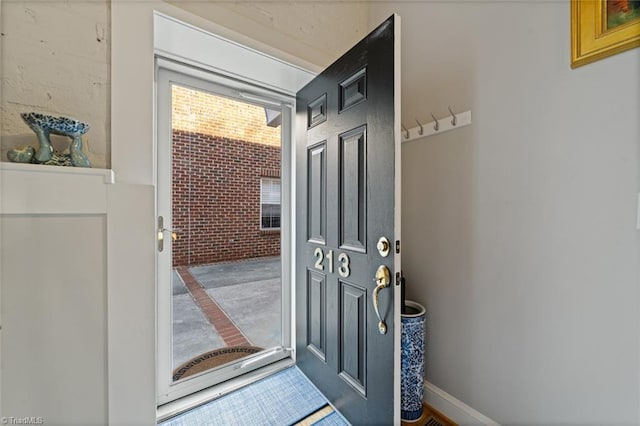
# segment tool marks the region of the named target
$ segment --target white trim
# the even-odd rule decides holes
[[[158,13],[154,11],[154,52],[161,57],[157,61],[159,67],[166,69],[168,73],[177,72],[181,74],[180,81],[189,81],[193,87],[203,88],[203,80],[207,81],[212,92],[223,91],[225,95],[236,98],[242,93],[262,98],[268,98],[270,104],[280,102],[283,109],[283,150],[281,179],[282,189],[282,205],[286,205],[287,198],[286,189],[291,187],[287,172],[293,168],[287,162],[292,156],[287,153],[294,150],[292,143],[284,143],[286,139],[295,133],[286,131],[285,126],[292,125],[290,105],[295,103],[294,95],[299,88],[313,77],[312,73],[185,23]],[[290,303],[291,279],[289,268],[285,266],[292,261],[294,255],[291,249],[292,232],[285,226],[281,226],[282,255],[283,304]],[[185,383],[170,385],[175,391],[168,393],[174,396],[162,395],[163,389],[167,389],[167,384],[158,376],[159,403],[161,403],[185,393],[190,386]],[[283,345],[289,347],[293,328],[289,321],[295,316],[285,314],[288,309],[283,309]],[[203,384],[209,380],[202,375],[189,380],[192,384]],[[295,227],[293,214],[287,221],[286,213],[282,211],[282,220],[285,225],[290,222]],[[158,367],[167,363],[160,357],[158,361]],[[158,321],[164,321],[160,311]],[[154,151],[160,154],[156,144]],[[155,176],[155,182],[158,183],[159,176]],[[158,344],[167,345],[159,340]],[[180,43],[174,44],[177,39]]]
[[[158,12],[154,12],[154,46],[156,54],[232,78],[280,92],[293,95],[314,77],[313,73],[248,47],[232,41]]]
[[[2,286],[0,283],[0,366],[3,365],[2,360],[2,342],[3,338],[2,327],[2,308],[1,310],[2,302]],[[0,401],[2,401],[2,368],[0,368]],[[0,247],[0,276],[2,276],[2,251]],[[2,0],[0,0],[0,22],[2,22]],[[1,172],[0,174],[0,189],[2,188],[3,182],[3,177]],[[0,402],[0,416],[3,416],[2,405]],[[0,241],[2,241],[2,226],[0,226]],[[0,201],[0,209],[2,208],[2,204]]]
[[[448,417],[459,425],[466,425],[499,426],[499,424],[481,413],[452,396],[436,386],[429,382],[425,381],[424,388],[424,401],[428,403],[433,407]]]
[[[3,162],[0,167],[2,201],[0,205],[0,214],[103,214],[107,212],[106,185],[114,184],[114,175],[112,171],[107,169],[101,169],[9,163]]]
[[[115,184],[115,173],[110,169],[105,169],[81,167],[65,167],[39,164],[39,165],[19,163],[3,162],[0,165],[0,170],[6,171],[49,174],[49,176],[60,175],[73,175],[78,176],[82,175],[91,176],[104,176],[104,184]]]
[[[154,31],[159,30],[154,16],[164,13],[169,32],[183,26],[208,37],[226,41],[226,45],[242,49],[241,44],[252,47],[243,49],[247,56],[252,49],[255,55],[300,74],[284,83],[298,82],[295,92],[321,68],[278,49],[190,13],[161,0],[137,1],[113,1],[111,7],[112,47],[111,70],[111,163],[121,185],[108,186],[110,195],[109,216],[117,217],[109,225],[108,310],[109,354],[108,358],[109,422],[113,424],[154,424],[157,413],[155,393],[156,367],[155,352],[155,262],[156,230],[154,206],[155,180],[155,119],[154,78],[156,54],[162,53],[165,58],[184,62],[211,71],[202,60],[191,60],[154,44]],[[223,63],[234,67],[235,57],[224,57],[206,45],[212,63],[211,67],[224,75]],[[292,232],[281,230],[282,246],[295,254]],[[283,258],[283,278],[292,279],[295,262]],[[264,84],[283,94],[292,89],[277,89],[277,66],[276,72],[262,77],[274,79]],[[190,38],[179,38],[173,33],[162,34],[186,47],[191,42]],[[295,220],[295,194],[283,194],[283,204],[286,196],[291,198],[290,220]],[[286,105],[290,117],[282,117],[291,123],[291,111],[295,112],[295,105]],[[132,354],[146,362],[130,363]],[[286,171],[283,164],[283,189],[291,184],[285,183]],[[295,164],[291,160],[290,171],[295,172]],[[293,148],[288,159],[295,159]],[[296,319],[293,309],[289,319]],[[260,95],[252,88],[249,93]],[[253,71],[264,69],[257,65]],[[135,203],[136,209],[128,211]]]
[[[280,231],[281,251],[282,313],[282,336],[289,336],[288,347],[295,348],[295,291],[295,286],[293,277],[295,277],[295,231],[296,227],[295,204],[295,188],[293,184],[295,175],[295,156],[296,146],[294,138],[295,132],[295,122],[294,118],[295,104],[295,99],[292,104],[287,105],[283,104],[282,110],[281,137],[281,146],[289,148],[281,150],[281,174],[280,178],[281,188],[281,227]],[[290,353],[295,362],[295,350]],[[285,286],[288,286],[288,291],[285,291]]]
[[[163,216],[165,228],[172,229],[171,206],[171,84],[186,85],[196,90],[229,97],[245,103],[234,90],[243,87],[240,81],[232,82],[234,91],[224,85],[225,79],[210,73],[197,72],[195,77],[190,66],[173,64],[168,71],[164,66],[168,61],[158,61],[157,80],[157,107],[156,162],[157,166],[156,187],[157,215]],[[160,405],[237,377],[241,359],[235,362],[218,369],[176,382],[172,381],[171,373],[173,369],[172,348],[171,274],[171,240],[166,238],[163,252],[157,253],[157,390],[157,400]],[[293,329],[290,324],[285,323],[291,318],[287,314],[291,306],[283,304],[290,299],[289,294],[292,284],[282,275],[282,312],[286,315],[282,316],[282,347],[290,347],[291,336],[284,331]],[[252,364],[251,371],[290,356],[288,351],[274,352]],[[293,141],[281,139],[282,161],[281,170],[285,169],[289,150],[293,150]],[[281,238],[281,263],[288,261],[290,255],[285,241]],[[270,96],[269,102],[276,102],[279,97]],[[283,221],[280,232],[289,225]],[[283,107],[283,116],[290,113]],[[286,98],[290,102],[294,102],[294,98]],[[268,96],[269,91],[265,91],[264,96]]]
[[[283,93],[283,90],[275,91],[271,89],[228,77],[223,73],[217,73],[206,68],[197,67],[186,62],[182,63],[162,56],[161,53],[156,52],[156,63],[157,67],[183,75],[195,79],[196,83],[182,82],[181,83],[199,90],[203,90],[196,82],[202,80],[207,81],[213,88],[211,93],[228,97],[251,104],[272,108],[276,105],[281,108],[292,103],[295,95]]]
[[[401,17],[394,13],[394,141],[395,149],[394,168],[395,172],[394,217],[394,236],[396,241],[401,241],[401,211],[402,201],[401,196],[402,192],[401,179],[402,175],[401,164],[402,153],[401,148],[401,44]],[[393,390],[394,400],[394,424],[400,424],[401,404],[401,339],[401,287],[394,277],[392,278],[394,293],[394,363],[394,386]],[[394,271],[397,273],[402,271],[401,251],[395,251],[395,241],[390,241],[394,255]]]
[[[195,87],[216,92],[223,91],[225,95],[236,98],[247,94],[256,99],[268,98],[269,105],[280,102],[283,114],[281,182],[282,205],[294,197],[293,193],[287,195],[286,190],[292,191],[291,180],[287,174],[296,169],[290,163],[295,147],[292,140],[294,121],[291,116],[295,103],[295,93],[314,77],[313,73],[235,42],[226,39],[186,23],[154,11],[153,15],[154,29],[153,43],[157,66],[165,70],[164,75],[174,72],[181,74],[180,81],[191,81]],[[283,304],[294,310],[291,304],[293,287],[289,265],[294,265],[293,232],[295,225],[295,215],[290,215],[283,207],[281,233],[281,253],[283,290],[282,294]],[[166,382],[158,376],[158,402],[162,403],[185,394],[189,387],[186,382],[205,384],[209,379],[202,375],[168,387]],[[283,309],[283,345],[290,348],[294,329],[290,322],[296,314],[286,315],[288,309]],[[283,353],[260,362],[262,366],[288,354]],[[157,142],[160,135],[155,133],[154,153],[160,155]],[[154,182],[157,186],[160,177],[155,171]],[[159,358],[158,368],[167,362]],[[163,321],[162,313],[158,312],[158,321]],[[157,122],[156,129],[163,123]],[[203,86],[202,81],[208,82]]]
[[[638,230],[640,230],[640,191],[638,194],[637,209],[636,228]]]

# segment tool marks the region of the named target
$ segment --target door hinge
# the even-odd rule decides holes
[[[400,240],[396,240],[395,244],[395,248],[396,254],[400,254]]]

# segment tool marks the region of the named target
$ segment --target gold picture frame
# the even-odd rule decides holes
[[[607,0],[571,0],[571,67],[575,68],[630,49],[640,47],[640,9],[637,2],[625,0],[621,1]]]

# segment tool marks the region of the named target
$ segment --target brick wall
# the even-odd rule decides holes
[[[214,95],[209,93],[174,85],[172,89],[172,129],[190,131],[210,135],[220,136],[232,139],[280,147],[281,143],[281,129],[267,126],[265,122],[265,113],[263,108],[250,104]]]
[[[195,97],[184,89],[176,95],[174,87],[173,172],[173,227],[181,230],[180,237],[173,245],[173,266],[194,265],[278,255],[280,251],[280,231],[261,231],[260,226],[260,177],[280,177],[280,128],[270,128],[265,125],[264,109],[199,92]],[[255,139],[244,141],[242,137]]]

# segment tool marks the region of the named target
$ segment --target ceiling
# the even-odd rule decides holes
[[[400,15],[402,28],[402,120],[407,128],[417,127],[416,119],[422,123],[433,121],[431,114],[441,118],[449,115],[448,108],[460,112],[470,109],[471,90],[472,86],[470,68],[473,60],[472,43],[473,36],[471,28],[461,27],[461,31],[453,32],[455,39],[451,39],[451,22],[460,22],[460,17],[473,14],[475,5],[461,2],[403,1],[381,1],[371,2],[299,0],[295,1],[279,1],[263,0],[244,2],[169,0],[169,3],[273,47],[302,60],[297,64],[318,70],[329,64],[367,34],[373,28],[393,13]],[[441,32],[449,34],[449,40],[428,37]],[[459,46],[469,46],[465,52]]]

